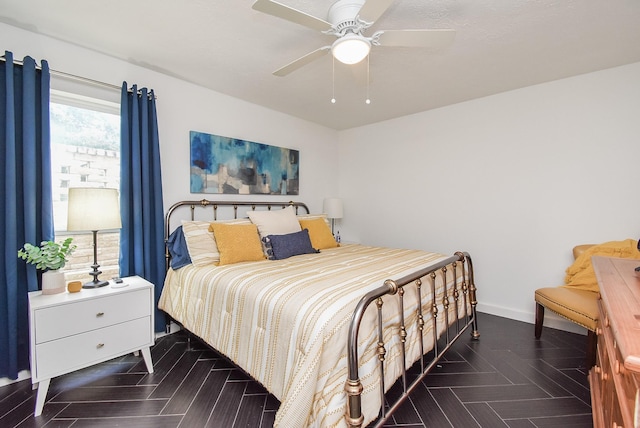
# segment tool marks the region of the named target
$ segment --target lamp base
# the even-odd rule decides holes
[[[89,274],[93,276],[93,280],[83,284],[82,288],[97,288],[105,286],[110,283],[107,281],[101,280],[97,277],[103,272],[97,269],[101,266],[97,264],[97,254],[96,247],[97,249],[96,240],[96,231],[94,231],[94,264],[91,266],[92,270]]]
[[[86,283],[83,284],[82,287],[84,289],[98,288],[103,287],[108,285],[110,283],[107,281],[98,280],[96,281],[90,281]]]

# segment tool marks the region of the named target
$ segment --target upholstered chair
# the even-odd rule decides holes
[[[541,338],[545,308],[587,329],[586,368],[590,369],[595,363],[597,338],[595,331],[598,317],[597,300],[599,296],[599,292],[559,286],[555,287],[541,288],[535,291],[536,312],[535,319],[535,339]],[[580,245],[573,248],[573,255],[575,259],[593,245]]]

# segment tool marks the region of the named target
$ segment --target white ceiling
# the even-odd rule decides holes
[[[332,104],[332,57],[327,55],[285,77],[274,77],[271,72],[335,39],[310,29],[254,10],[250,0],[0,0],[0,21],[66,41],[204,86],[219,92],[339,130],[376,122],[535,84],[640,61],[640,0],[395,0],[392,5],[366,34],[382,29],[456,29],[456,39],[450,47],[440,51],[418,48],[374,47],[370,56],[370,105],[364,104],[367,97],[366,61],[357,66],[335,65],[335,92],[336,104]],[[324,19],[333,0],[278,0],[284,4]],[[154,88],[160,97],[162,88]]]

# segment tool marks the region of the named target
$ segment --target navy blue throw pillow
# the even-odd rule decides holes
[[[283,235],[269,235],[263,239],[267,248],[267,252],[271,260],[279,260],[288,258],[296,255],[316,253],[320,251],[313,248],[310,239],[308,229],[303,229],[302,231]]]
[[[181,225],[172,232],[167,241],[168,250],[171,256],[171,260],[170,264],[172,269],[176,270],[182,267],[192,263],[182,228]]]

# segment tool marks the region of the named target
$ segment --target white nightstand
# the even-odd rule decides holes
[[[31,373],[33,387],[38,389],[34,415],[39,417],[43,408],[51,378],[77,370],[135,351],[141,351],[149,374],[153,372],[153,365],[149,348],[154,344],[154,285],[139,276],[123,278],[123,284],[114,284],[112,280],[108,286],[94,289],[83,289],[79,292],[44,295],[39,291],[29,293],[30,346]]]

